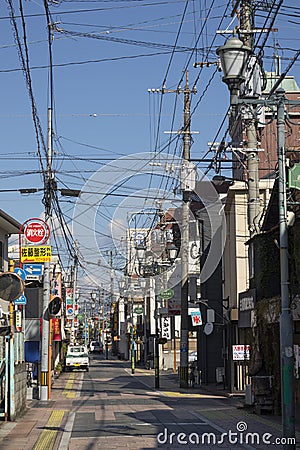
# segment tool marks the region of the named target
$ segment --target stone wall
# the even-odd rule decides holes
[[[26,383],[27,381],[26,363],[24,362],[19,364],[15,365],[15,417],[11,417],[10,420],[14,420],[18,416],[24,411],[26,407],[27,387]]]

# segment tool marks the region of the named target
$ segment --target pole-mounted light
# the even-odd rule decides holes
[[[118,283],[119,286],[120,294],[123,295],[126,283],[124,279],[123,278],[119,280]]]
[[[139,283],[142,289],[145,289],[146,287],[147,280],[144,278],[140,278],[139,281]]]
[[[178,248],[172,243],[171,245],[167,247],[167,252],[169,261],[172,263],[174,262],[177,256],[178,250]]]
[[[144,262],[145,256],[146,248],[145,244],[139,243],[141,244],[137,244],[136,247],[135,246],[138,261],[140,264]]]
[[[232,95],[231,104],[237,104],[237,92],[240,86],[245,80],[244,71],[247,60],[251,52],[251,48],[243,44],[243,42],[235,36],[233,37],[227,40],[225,44],[217,49],[216,52],[220,59],[221,65],[224,75],[222,79],[223,82],[226,83]]]

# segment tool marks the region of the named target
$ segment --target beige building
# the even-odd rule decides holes
[[[251,249],[247,244],[249,237],[247,213],[248,207],[248,191],[246,182],[239,181],[234,183],[229,189],[225,201],[226,231],[226,241],[223,256],[223,288],[224,312],[227,322],[227,347],[225,352],[227,359],[227,379],[230,380],[231,391],[244,389],[245,378],[244,374],[245,366],[244,361],[233,361],[232,345],[244,345],[242,332],[238,327],[239,294],[249,289],[249,281],[251,274],[251,267],[249,265]],[[260,222],[262,221],[272,190],[274,179],[264,179],[259,181],[261,206],[260,211]]]

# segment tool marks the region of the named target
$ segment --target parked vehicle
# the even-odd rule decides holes
[[[70,346],[68,347],[65,361],[65,369],[66,371],[70,371],[76,369],[83,369],[87,371],[89,371],[89,359],[88,354],[87,347],[82,345],[73,345],[75,346]]]
[[[91,341],[90,344],[90,352],[95,353],[103,353],[103,344],[97,341]]]

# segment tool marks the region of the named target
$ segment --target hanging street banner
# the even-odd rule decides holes
[[[29,247],[22,247],[21,250],[21,262],[24,263],[35,263],[50,262],[51,260],[51,246],[31,246]]]
[[[52,319],[53,329],[53,341],[60,341],[62,340],[61,329],[61,319],[59,318],[54,318]]]

